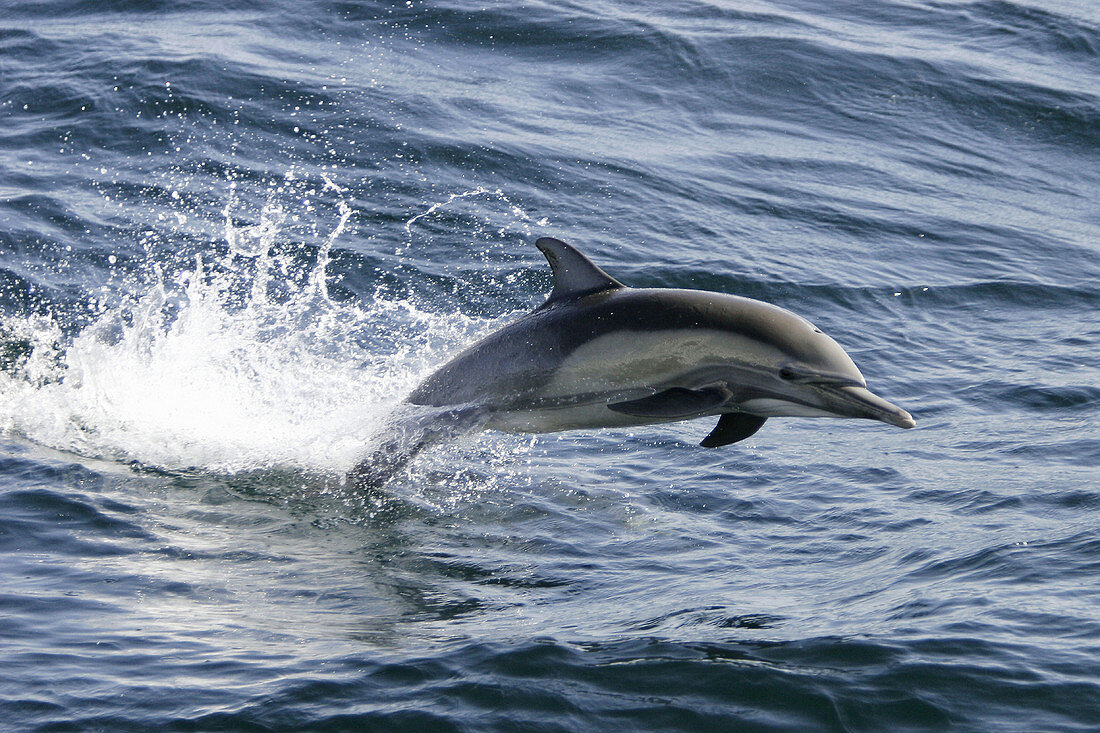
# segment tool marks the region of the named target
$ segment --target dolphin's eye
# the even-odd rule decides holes
[[[790,367],[785,366],[780,368],[779,373],[778,372],[780,378],[787,381],[793,381],[799,376],[798,372]]]

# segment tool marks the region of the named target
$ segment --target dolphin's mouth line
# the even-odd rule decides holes
[[[865,387],[858,385],[837,385],[829,384],[816,386],[846,408],[851,410],[850,416],[873,419],[907,429],[915,427],[915,421],[909,413],[875,394]]]

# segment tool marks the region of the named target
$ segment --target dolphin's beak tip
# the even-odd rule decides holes
[[[915,428],[915,421],[911,414],[869,391],[866,387],[848,386],[835,391],[844,398],[855,412],[847,411],[839,414],[874,419],[906,429]]]
[[[880,417],[879,419],[904,429],[909,429],[914,428],[916,424],[914,419],[910,413],[897,407],[895,412],[887,417]]]

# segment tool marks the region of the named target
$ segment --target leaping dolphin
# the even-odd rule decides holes
[[[805,319],[783,308],[748,298],[707,291],[675,289],[633,289],[618,282],[567,243],[548,237],[535,241],[552,268],[554,283],[549,299],[533,311],[468,348],[423,381],[394,413],[385,436],[348,477],[356,485],[378,485],[426,446],[456,434],[488,429],[517,433],[542,433],[584,428],[633,426],[719,415],[718,423],[700,444],[713,449],[753,436],[770,416],[867,418],[910,429],[916,424],[910,414],[867,390],[865,379],[847,353],[835,341]]]

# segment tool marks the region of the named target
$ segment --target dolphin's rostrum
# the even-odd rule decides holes
[[[350,476],[355,484],[379,484],[422,448],[454,434],[488,428],[509,432],[544,433],[571,429],[639,425],[720,415],[718,424],[700,445],[713,448],[744,440],[757,432],[769,416],[868,418],[909,429],[915,425],[910,414],[870,392],[861,373],[841,346],[806,320],[785,309],[753,299],[707,291],[629,288],[612,278],[570,245],[550,237],[535,242],[550,263],[555,281],[549,299],[538,308],[465,350],[421,383],[392,418],[385,436]]]

